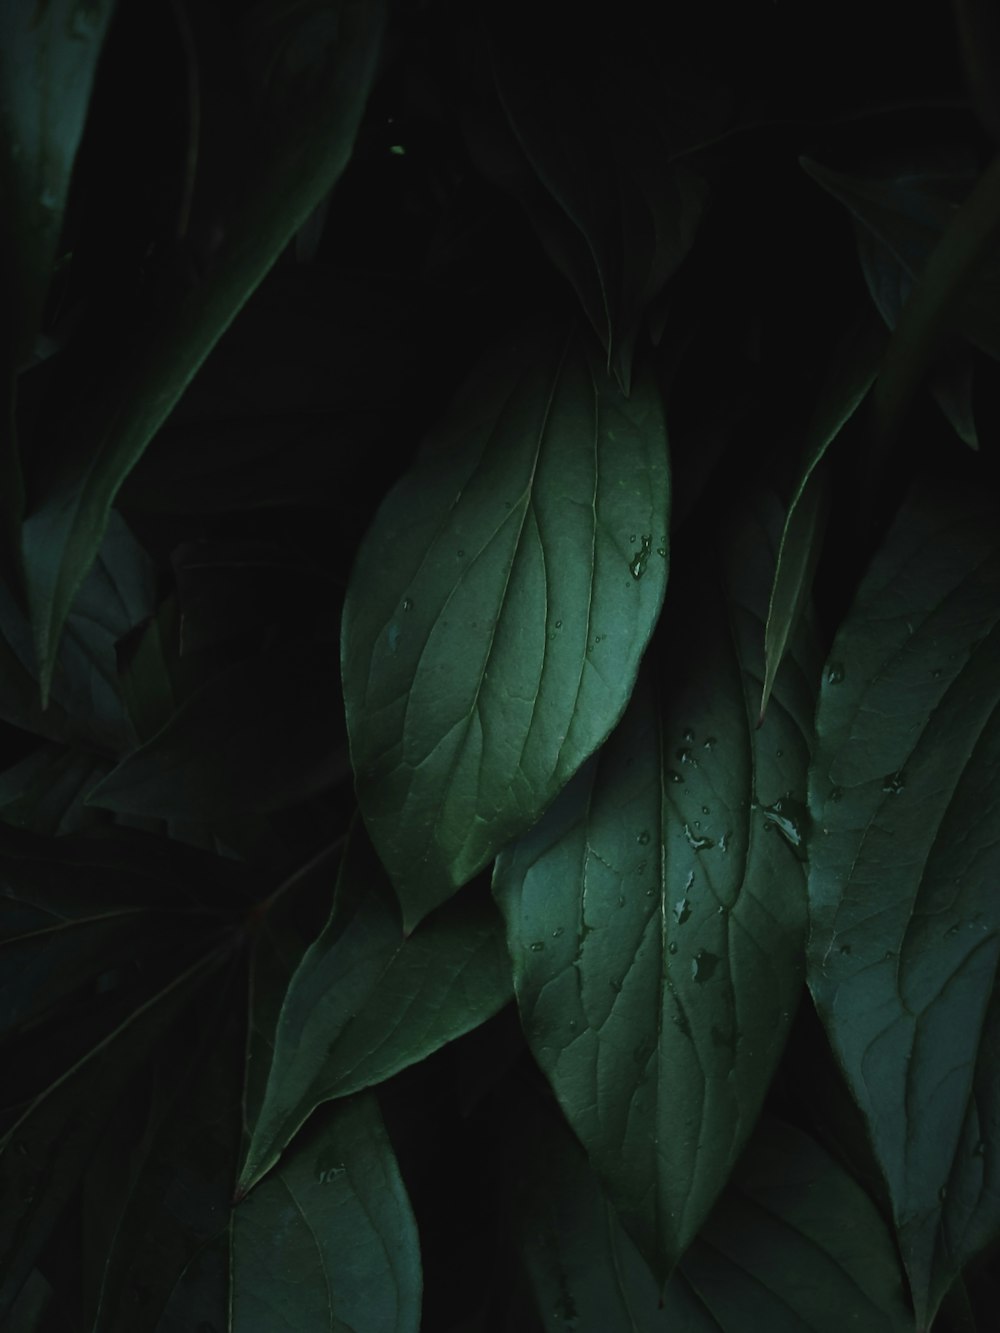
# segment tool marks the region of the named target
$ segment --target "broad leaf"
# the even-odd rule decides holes
[[[420,1326],[421,1276],[417,1227],[374,1096],[364,1093],[328,1109],[321,1122],[307,1131],[293,1153],[237,1207],[232,1226],[232,1267],[231,1326],[234,1333],[338,1333],[349,1328],[359,1333],[416,1333]]]
[[[528,1042],[632,1236],[660,1278],[666,1278],[701,1226],[747,1140],[782,1049],[802,990],[806,876],[800,860],[813,700],[812,648],[801,632],[778,675],[767,729],[755,728],[765,608],[781,517],[776,504],[761,503],[757,511],[736,524],[723,583],[713,571],[709,541],[665,611],[664,626],[684,625],[682,652],[665,633],[664,657],[645,668],[621,725],[532,831],[498,857],[493,886],[507,923],[518,1001]]]
[[[113,762],[82,749],[45,743],[11,768],[0,774],[0,820],[13,826],[37,833],[55,836],[78,831],[108,818],[83,804],[87,794],[111,769]]]
[[[864,1192],[834,1160],[802,1131],[773,1121],[763,1122],[754,1134],[730,1184],[660,1300],[660,1289],[608,1204],[578,1145],[549,1117],[536,1117],[531,1135],[517,1136],[515,1227],[540,1313],[570,1325],[578,1333],[835,1333],[847,1326],[859,1333],[910,1333],[913,1321],[903,1301],[902,1276],[888,1227]]]
[[[488,1019],[510,999],[511,984],[501,922],[491,902],[467,894],[446,905],[408,936],[403,935],[398,905],[361,827],[353,832],[339,879],[335,904],[328,926],[307,951],[289,985],[281,1009],[266,1092],[241,1177],[241,1188],[249,1188],[273,1163],[314,1109],[321,1103],[381,1082]]]
[[[314,207],[336,182],[346,166],[375,71],[384,14],[382,0],[319,0],[296,6],[275,0],[256,7],[241,34],[244,45],[260,64],[264,110],[260,142],[236,197],[226,201],[227,224],[207,277],[186,290],[179,288],[129,352],[114,362],[114,374],[65,430],[46,460],[46,480],[23,524],[23,544],[26,576],[43,698],[51,686],[57,645],[77,587],[94,560],[116,492],[220,336]]]
[[[967,1261],[1000,1233],[1000,1086],[993,1052],[1000,1033],[1000,1008],[996,990],[1000,929],[996,887],[1000,825],[989,795],[1000,777],[1000,551],[997,509],[982,497],[944,489],[939,479],[904,506],[834,642],[817,713],[818,749],[809,784],[813,820],[809,888],[812,918],[808,981],[855,1098],[866,1116],[875,1152],[886,1178],[921,1327],[927,1327],[945,1290]]]
[[[758,726],[763,723],[775,676],[792,633],[809,598],[813,573],[824,533],[827,499],[819,468],[829,448],[862,403],[873,383],[884,339],[868,328],[859,336],[853,333],[848,346],[841,350],[840,360],[826,381],[806,432],[801,476],[792,497],[785,520],[771,592],[765,635],[765,669]]]
[[[399,893],[407,930],[485,866],[503,844],[530,826],[620,717],[661,605],[666,581],[669,504],[667,445],[661,406],[653,385],[641,378],[627,400],[575,336],[523,338],[479,369],[448,420],[385,500],[361,546],[344,605],[342,667],[351,751],[364,820]]]

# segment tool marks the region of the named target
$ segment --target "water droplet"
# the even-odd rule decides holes
[[[850,943],[844,943],[839,946],[839,953],[844,956],[849,956],[852,952]]]
[[[960,928],[958,924],[956,923],[949,928],[946,933],[947,936],[953,936],[958,933]]]
[[[697,767],[697,762],[692,752],[689,748],[680,748],[675,753],[675,757],[679,760],[682,765],[688,765],[693,767]]]
[[[555,629],[561,629],[563,623],[561,619],[555,620]]]
[[[984,1157],[986,1153],[986,1144],[984,1140],[979,1140],[974,1147],[973,1152],[973,1156]]]
[[[402,610],[405,612],[410,612],[413,608],[413,602],[408,596],[402,600]]]
[[[892,961],[896,956],[895,952],[892,950],[886,950],[883,956],[883,961]]]
[[[558,925],[551,933],[553,938],[558,938],[563,935],[564,931],[564,927]]]
[[[787,794],[780,798],[771,805],[760,808],[766,822],[765,829],[771,826],[775,827],[792,847],[798,850],[802,847],[807,818],[807,813],[803,805]]]
[[[665,546],[659,546],[657,549],[657,553],[661,558],[665,558],[667,553]]]
[[[457,558],[464,558],[465,554],[465,550],[460,548],[456,552]]]
[[[898,772],[887,774],[883,780],[882,789],[883,793],[895,795],[901,794],[905,788],[905,773],[900,769]]]
[[[775,752],[777,758],[782,758],[784,753],[782,749],[778,748]]]
[[[947,1195],[947,1186],[942,1185],[938,1192],[938,1197],[940,1202],[945,1202]]]
[[[706,805],[702,805],[701,812],[706,815],[710,814],[710,808]]]
[[[631,544],[634,544],[636,540],[636,534],[632,532],[629,539]]]
[[[696,834],[688,824],[684,824],[684,829],[685,835],[688,842],[692,849],[698,852],[712,848],[715,844],[714,841],[706,836]]]
[[[934,679],[938,679],[942,677],[943,672],[941,668],[935,668],[932,672],[932,676]]]
[[[706,950],[700,948],[692,961],[691,970],[692,979],[697,983],[702,984],[711,978],[719,962],[719,957]]]
[[[687,727],[682,734],[682,739],[689,744],[695,740],[695,734],[693,730]]]
[[[672,955],[676,954],[678,947],[676,942],[672,941],[668,944],[668,953]]]
[[[536,941],[531,943],[529,947],[532,952],[539,952],[545,949],[544,941]]]
[[[717,915],[721,916],[725,915],[727,909],[724,904],[720,904],[716,910]]]
[[[644,846],[649,844],[650,836],[648,830],[642,830],[636,837],[636,842],[639,844]]]
[[[647,565],[651,547],[649,535],[642,535],[641,547],[629,565],[630,572],[635,579],[640,579],[643,575]]]
[[[713,736],[708,736],[703,744],[703,748],[707,751],[711,751],[717,743],[717,738]]]
[[[845,671],[842,663],[831,663],[827,670],[826,676],[826,680],[829,685],[837,685],[843,682],[845,675]]]
[[[578,1021],[574,1019],[570,1019],[568,1025],[568,1027],[573,1031],[577,1030],[578,1026]]]
[[[680,774],[673,770],[668,770],[667,773],[669,781],[676,784],[683,783],[684,780]]]
[[[645,896],[652,898],[657,895],[657,890],[655,886],[651,886],[645,890]]]
[[[727,830],[720,838],[718,844],[718,848],[721,853],[726,854],[728,849],[727,847],[728,841],[731,836],[731,831]]]
[[[678,924],[682,924],[688,920],[691,914],[691,909],[688,899],[685,897],[676,901],[673,908],[673,914]]]

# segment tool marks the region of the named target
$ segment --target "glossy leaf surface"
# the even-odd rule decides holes
[[[782,517],[776,504],[763,503],[737,526],[721,581],[706,558],[691,569],[683,598],[667,608],[687,629],[681,660],[645,667],[624,718],[600,753],[568,787],[537,826],[498,858],[493,888],[507,922],[517,997],[528,1042],[633,1238],[661,1279],[669,1274],[703,1223],[750,1134],[801,995],[805,930],[804,803],[812,701],[811,648],[800,636],[776,680],[773,711],[763,732],[755,729],[766,596]]]
[[[619,719],[659,612],[666,583],[669,488],[665,427],[656,388],[641,380],[626,400],[578,336],[522,339],[479,369],[442,429],[382,505],[361,547],[345,603],[341,662],[352,756],[365,823],[399,893],[407,930],[481,869],[504,843],[530,825]]]
[[[996,892],[1000,831],[993,802],[983,799],[1000,777],[1000,731],[996,725],[1000,671],[1000,563],[997,514],[988,500],[964,492],[950,493],[938,483],[917,493],[901,512],[836,638],[826,670],[817,718],[818,748],[809,785],[813,821],[809,886],[812,920],[809,960],[811,990],[855,1098],[866,1116],[875,1152],[886,1178],[921,1326],[928,1325],[945,1290],[961,1267],[1000,1232],[998,1135],[1000,1091],[994,1055],[1000,1017],[996,994],[1000,931]]]

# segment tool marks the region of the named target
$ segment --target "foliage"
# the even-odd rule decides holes
[[[16,1333],[534,1333],[930,1333],[984,1333],[995,1326],[1000,1210],[1000,489],[999,29],[985,0],[958,0],[916,23],[896,8],[625,4],[591,11],[485,0],[16,0],[0,8],[0,823],[0,1321]]]

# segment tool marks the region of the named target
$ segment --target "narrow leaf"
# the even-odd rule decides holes
[[[721,586],[708,557],[693,561],[683,597],[668,604],[666,622],[685,625],[683,651],[643,672],[621,725],[535,828],[498,857],[493,887],[507,923],[517,997],[528,1042],[626,1226],[658,1277],[665,1280],[702,1225],[752,1130],[802,992],[805,927],[804,804],[812,710],[810,646],[801,635],[775,682],[776,714],[765,740],[754,726],[763,640],[764,594],[771,579],[781,513],[771,502],[738,524]]]
[[[331,1333],[416,1333],[420,1326],[421,1274],[416,1225],[374,1096],[363,1094],[330,1107],[319,1124],[305,1134],[287,1160],[237,1207],[232,1226],[232,1268],[231,1327],[234,1333]]]
[[[662,602],[666,580],[669,491],[666,437],[660,401],[653,385],[641,378],[627,400],[576,337],[523,339],[479,369],[445,425],[382,505],[361,547],[346,597],[342,641],[342,668],[351,751],[364,820],[399,893],[407,931],[484,866],[504,843],[529,826],[620,718]]]
[[[274,1],[255,10],[256,44],[264,61],[281,66],[281,78],[272,71],[267,129],[261,150],[227,216],[228,225],[209,275],[157,313],[152,330],[115,368],[113,379],[56,445],[47,486],[24,521],[23,538],[27,583],[43,697],[50,691],[57,645],[75,592],[94,559],[117,490],[220,336],[314,207],[339,178],[347,164],[375,70],[384,17],[382,0],[331,0],[293,7]],[[310,52],[303,75],[301,64],[304,50]]]
[[[1000,825],[989,797],[1000,777],[1000,558],[998,514],[987,498],[943,488],[939,479],[913,497],[900,514],[834,643],[817,712],[818,749],[811,778],[809,986],[854,1096],[866,1117],[874,1150],[886,1179],[921,1329],[928,1327],[944,1292],[961,1268],[1000,1232],[1000,1085],[992,1052],[1000,1034],[996,981],[1000,949],[1000,923],[995,886],[999,869]]]
[[[770,598],[765,636],[765,667],[758,726],[763,723],[775,676],[785,653],[789,639],[811,591],[811,582],[825,526],[826,499],[822,476],[818,471],[827,451],[866,396],[875,377],[884,339],[870,328],[859,336],[854,332],[845,348],[841,349],[839,363],[827,379],[806,432],[802,472],[786,515]]]
[[[308,950],[292,978],[282,1005],[266,1092],[241,1176],[241,1188],[248,1189],[271,1165],[318,1104],[381,1082],[490,1018],[510,999],[511,984],[501,922],[491,902],[468,894],[446,905],[408,936],[403,935],[397,902],[361,827],[353,832],[340,874],[335,905],[328,925]]]

